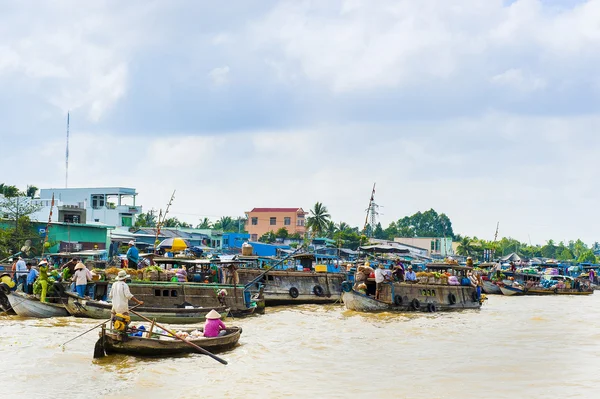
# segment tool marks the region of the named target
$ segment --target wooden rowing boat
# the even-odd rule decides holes
[[[26,294],[19,291],[13,291],[6,295],[9,302],[12,308],[18,316],[26,317],[43,318],[57,317],[70,316],[63,303],[59,303],[42,302],[35,296]]]
[[[100,339],[104,338],[104,347],[107,354],[112,354],[116,353],[141,356],[154,356],[159,357],[190,353],[197,353],[197,350],[191,346],[181,341],[170,338],[162,339],[137,337],[107,330],[103,330],[100,334]],[[242,327],[228,327],[226,335],[212,338],[203,338],[188,340],[192,343],[212,353],[216,353],[228,350],[234,348],[238,343],[242,331]]]
[[[174,307],[170,308],[141,306],[135,310],[142,315],[159,323],[174,324],[190,324],[204,322],[207,313],[214,309],[225,317],[228,313],[229,309],[225,307],[208,308],[200,307],[193,307],[189,308],[181,307]],[[103,302],[82,298],[72,293],[66,292],[62,295],[66,300],[65,306],[69,314],[78,317],[84,317],[96,319],[110,319],[112,306],[110,303]],[[131,321],[141,321],[144,320],[131,313]]]

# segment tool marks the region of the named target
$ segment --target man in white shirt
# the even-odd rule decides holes
[[[112,308],[111,312],[113,316],[117,314],[128,315],[129,311],[128,301],[132,299],[140,305],[141,305],[145,302],[139,300],[132,295],[128,286],[125,281],[131,275],[127,275],[125,270],[120,270],[116,279],[116,281],[112,285],[109,296],[112,300]]]
[[[386,275],[384,272],[384,268],[383,264],[380,264],[378,268],[375,271],[376,292],[375,299],[379,300],[381,288],[382,288],[382,284],[386,279]]]
[[[27,290],[27,276],[29,272],[27,268],[26,262],[21,258],[23,257],[19,257],[15,268],[15,279],[17,286],[22,283],[22,289],[25,293]]]

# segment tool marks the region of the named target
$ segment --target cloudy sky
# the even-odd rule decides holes
[[[357,0],[301,1],[250,0],[210,1],[22,1],[0,2],[0,136],[3,150],[0,181],[20,186],[63,187],[65,183],[65,135],[67,110],[71,115],[69,187],[116,186],[136,187],[145,210],[164,208],[173,190],[177,190],[171,214],[194,224],[202,217],[241,216],[254,207],[282,206],[310,208],[317,200],[326,204],[334,220],[360,226],[374,181],[383,224],[431,207],[450,216],[456,232],[491,239],[499,220],[500,234],[535,243],[581,238],[590,243],[599,239],[598,184],[600,133],[600,0]]]

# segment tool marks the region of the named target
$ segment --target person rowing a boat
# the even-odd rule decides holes
[[[129,300],[133,300],[141,306],[144,302],[139,300],[132,295],[128,286],[125,281],[127,279],[131,277],[127,274],[125,270],[120,270],[116,278],[116,280],[112,285],[109,296],[112,300],[112,308],[111,312],[114,318],[118,314],[129,316],[129,308],[128,304]]]
[[[226,334],[226,328],[225,324],[221,320],[221,316],[216,310],[212,309],[206,316],[206,321],[204,327],[204,336],[208,338],[222,336]]]

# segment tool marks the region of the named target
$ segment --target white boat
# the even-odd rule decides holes
[[[63,304],[40,302],[39,298],[18,291],[14,291],[6,295],[12,308],[18,316],[38,318],[44,318],[70,316]]]

